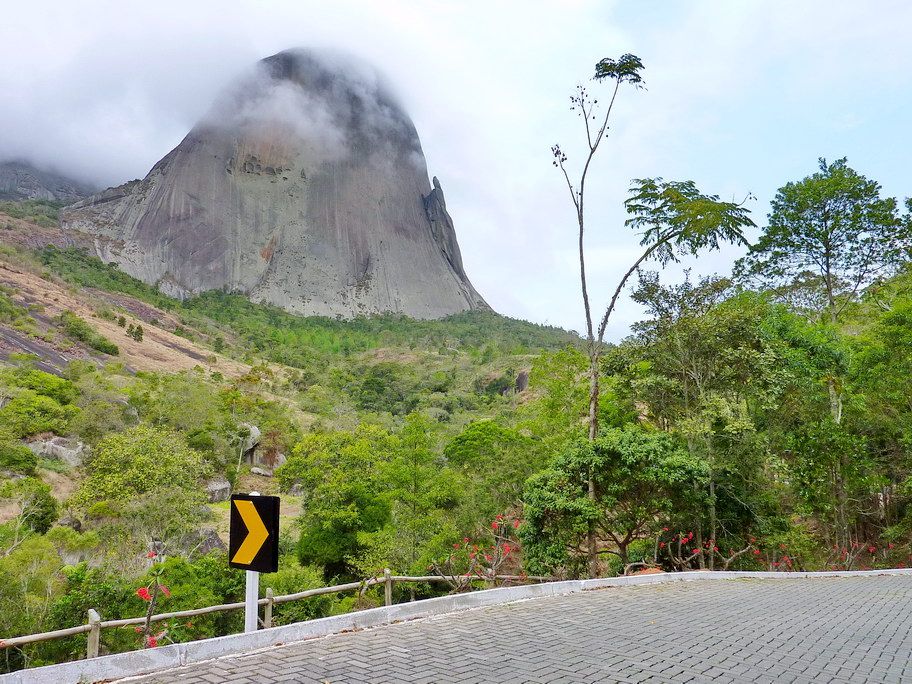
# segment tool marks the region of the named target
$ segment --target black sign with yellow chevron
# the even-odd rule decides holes
[[[278,568],[279,508],[280,501],[279,497],[241,494],[231,496],[229,554],[229,566],[237,568],[261,572],[276,572]]]

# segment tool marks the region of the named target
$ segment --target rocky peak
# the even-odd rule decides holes
[[[93,234],[99,258],[118,263],[129,273],[174,295],[185,296],[211,289],[238,291],[297,313],[347,317],[388,312],[402,313],[417,318],[433,318],[487,306],[465,275],[452,219],[448,214],[439,181],[431,185],[416,129],[383,77],[370,67],[345,56],[292,49],[265,59],[218,98],[209,113],[141,180],[87,198],[62,213],[62,227]]]

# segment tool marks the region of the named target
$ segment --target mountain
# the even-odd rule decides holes
[[[367,65],[339,55],[298,49],[285,51],[262,60],[218,98],[208,114],[144,178],[96,194],[61,212],[61,228],[93,235],[97,256],[168,294],[182,298],[213,289],[244,293],[253,301],[272,303],[297,314],[347,317],[392,312],[426,320],[464,311],[489,308],[465,274],[451,217],[438,179],[431,185],[417,130],[383,78]]]
[[[71,203],[89,196],[96,188],[51,171],[37,168],[25,161],[15,160],[0,163],[0,200],[42,200],[67,203]]]

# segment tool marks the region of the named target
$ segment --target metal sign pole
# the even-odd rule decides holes
[[[259,572],[247,570],[246,573],[245,615],[245,625],[244,629],[245,633],[257,631],[258,625],[258,604],[259,582]]]
[[[246,575],[245,604],[245,625],[244,629],[245,633],[254,632],[258,630],[258,604],[259,582],[259,572],[247,570]],[[250,492],[250,496],[259,496],[259,492]]]

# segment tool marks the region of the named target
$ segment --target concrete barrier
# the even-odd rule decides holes
[[[611,588],[689,581],[748,579],[780,579],[904,575],[912,575],[912,569],[863,571],[784,572],[695,571],[585,580],[573,580],[484,590],[377,608],[246,633],[166,646],[23,670],[0,676],[0,684],[85,684],[153,673],[227,656],[251,652],[275,646],[339,633],[511,602]]]

